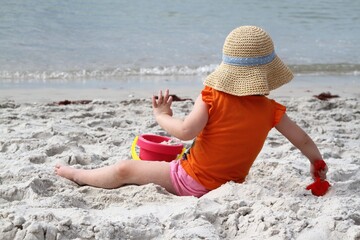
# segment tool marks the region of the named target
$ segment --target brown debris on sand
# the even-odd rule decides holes
[[[327,101],[327,100],[332,98],[336,98],[340,97],[337,95],[333,95],[329,92],[322,92],[324,93],[320,93],[319,95],[314,95],[314,97],[318,98],[320,100]]]
[[[170,94],[169,96],[171,96],[174,102],[175,101],[185,101],[190,100],[188,101],[193,101],[193,99],[189,98],[181,98],[174,94]],[[156,99],[158,99],[158,96],[155,96]]]
[[[72,101],[68,100],[64,100],[62,101],[54,102],[48,105],[54,106],[59,105],[73,105],[88,104],[92,102],[92,100],[78,100]]]

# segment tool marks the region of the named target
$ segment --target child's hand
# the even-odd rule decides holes
[[[312,176],[314,180],[318,178],[322,179],[320,180],[325,180],[326,178],[326,174],[328,170],[328,168],[326,164],[323,160],[315,160],[314,163],[310,165],[310,171]]]
[[[326,194],[328,190],[331,186],[327,180],[326,182],[326,174],[328,169],[326,164],[325,161],[321,160],[316,160],[311,164],[311,168],[310,170],[312,175],[314,179],[314,182],[306,187],[307,190],[311,190],[312,194],[316,196],[322,196]]]
[[[158,95],[157,98],[154,95],[152,98],[152,104],[153,110],[155,117],[160,115],[165,114],[170,116],[174,115],[173,114],[171,107],[172,102],[172,98],[173,97],[169,96],[169,90],[167,89],[164,96],[162,95],[162,91],[160,90]]]

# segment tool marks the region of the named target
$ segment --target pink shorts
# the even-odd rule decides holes
[[[182,167],[179,160],[175,160],[170,163],[170,175],[173,186],[178,196],[191,196],[200,197],[210,191],[206,189],[206,188],[196,181],[190,176],[186,173],[186,172]]]

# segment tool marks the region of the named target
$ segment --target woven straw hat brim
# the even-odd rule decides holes
[[[254,66],[237,66],[221,63],[216,70],[205,79],[204,84],[215,89],[229,94],[238,96],[259,95],[268,95],[272,89],[273,90],[291,81],[293,77],[291,70],[284,64],[278,56],[276,56],[269,64]]]

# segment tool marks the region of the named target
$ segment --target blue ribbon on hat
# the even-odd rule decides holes
[[[272,61],[275,57],[276,55],[274,50],[273,52],[268,55],[259,57],[234,57],[223,54],[222,61],[223,59],[223,63],[231,65],[240,66],[250,66],[263,65],[268,63]]]

